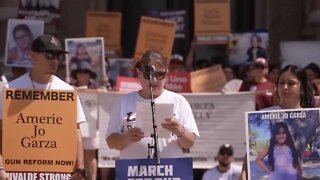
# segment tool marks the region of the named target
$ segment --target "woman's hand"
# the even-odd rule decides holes
[[[8,175],[4,170],[0,170],[0,180],[9,180],[9,176]]]
[[[106,140],[109,147],[112,149],[122,150],[124,148],[129,144],[131,143],[140,141],[143,137],[144,139],[144,133],[140,128],[136,127],[128,129],[125,133],[114,133],[108,136]]]
[[[174,134],[175,134],[177,138],[177,142],[181,148],[187,148],[185,149],[192,147],[195,141],[196,137],[197,136],[193,133],[189,131],[189,130],[179,123],[177,119],[173,117],[174,118],[169,118],[164,121],[166,122],[161,123],[162,127],[170,131]]]
[[[271,167],[267,165],[266,166],[265,171],[268,173],[272,172],[271,171]]]
[[[137,142],[141,140],[143,137],[144,139],[144,133],[140,128],[136,127],[132,128],[129,128],[127,132],[125,134],[126,139],[128,143]]]
[[[85,180],[85,179],[81,173],[75,173],[71,176],[70,180]]]
[[[182,134],[183,132],[183,127],[178,121],[176,118],[168,118],[164,120],[166,121],[162,123],[161,122],[162,127],[168,130],[174,134],[178,136]]]

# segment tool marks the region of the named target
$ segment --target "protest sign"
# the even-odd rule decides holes
[[[230,22],[230,0],[195,0],[194,3],[195,10],[194,17],[195,15],[194,31],[198,41],[202,42],[213,43],[226,43],[228,39],[228,35],[231,31],[230,32],[231,27]]]
[[[192,92],[196,93],[197,92],[221,92],[222,89],[226,83],[226,78],[222,68],[221,65],[216,65],[211,67],[191,72],[191,88]]]
[[[122,15],[121,12],[104,12],[90,11],[87,13],[86,30],[86,36],[89,37],[103,37],[104,39],[105,44],[104,44],[106,49],[111,50],[121,50],[121,19]]]
[[[320,130],[319,113],[319,108],[311,108],[307,109],[278,110],[246,112],[246,127],[247,131],[246,135],[248,172],[249,179],[256,179],[281,177],[291,179],[302,176],[302,178],[319,179],[320,162],[319,156],[320,148],[320,141],[319,134]],[[265,169],[267,164],[270,170]]]
[[[179,10],[175,11],[169,10],[165,10],[167,11],[160,11],[159,14],[160,17],[165,19],[175,21],[176,23],[176,29],[175,38],[180,39],[185,39],[189,31],[186,25],[188,23],[187,20],[187,11],[185,10]]]
[[[95,137],[98,125],[98,104],[99,106],[98,97],[98,93],[95,91],[97,90],[87,89],[77,89],[77,91],[83,110],[85,113],[87,122],[85,123],[80,124],[82,137]]]
[[[28,68],[32,67],[32,61],[30,55],[31,48],[33,40],[44,33],[44,21],[32,20],[10,19],[8,21],[7,34],[7,38],[4,63],[5,63],[5,66],[24,67]]]
[[[96,85],[100,86],[104,86],[103,82],[103,78],[105,73],[105,62],[104,43],[104,39],[101,37],[96,37],[92,38],[69,38],[65,39],[65,43],[66,51],[70,52],[66,56],[66,81],[71,84],[76,84],[76,72],[80,69],[86,67],[86,70],[96,73],[96,78],[91,78]],[[86,66],[82,65],[84,61],[88,65]]]
[[[42,1],[33,1],[19,0],[18,13],[18,18],[21,19],[40,20],[45,22],[46,23],[51,23],[57,25],[59,24],[59,22],[61,14],[61,1],[63,0],[52,0],[44,2]]]
[[[169,61],[171,56],[171,53],[173,45],[175,33],[175,22],[173,21],[158,19],[159,18],[142,17],[140,22],[140,26],[137,41],[134,58],[137,60],[140,59],[143,54],[148,50],[153,49],[153,50],[157,50],[162,53],[165,58]]]
[[[131,92],[136,91],[141,89],[141,85],[138,84],[138,80],[137,78],[129,77],[118,76],[117,78],[116,85],[116,91],[123,92]]]
[[[139,179],[145,179],[168,180],[193,180],[192,158],[160,158],[160,164],[157,164],[156,159],[146,159],[124,160],[116,160],[116,180],[122,180],[126,179],[130,180]]]
[[[4,89],[3,94],[3,144],[6,144],[2,147],[3,153],[3,165],[11,178],[17,177],[23,179],[69,179],[76,166],[77,148],[77,102],[77,94],[73,91],[60,91],[42,90],[42,91],[26,89]]]
[[[186,72],[168,72],[167,74],[165,88],[171,91],[179,93],[186,93],[191,92],[191,84],[190,73]]]

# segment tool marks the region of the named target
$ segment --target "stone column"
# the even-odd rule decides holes
[[[318,0],[312,0],[305,3],[308,3],[309,8],[307,13],[307,21],[309,26],[311,26],[314,39],[319,40],[320,40],[320,1]]]
[[[304,18],[304,0],[269,0],[269,20],[270,18],[269,25],[269,31],[270,57],[270,61],[274,63],[281,62],[280,55],[280,41],[287,41],[300,40],[301,36],[301,33],[303,29],[304,21],[303,16]]]

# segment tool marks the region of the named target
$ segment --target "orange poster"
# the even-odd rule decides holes
[[[146,51],[151,49],[160,51],[168,61],[171,56],[171,53],[173,45],[175,34],[176,23],[173,21],[158,19],[159,18],[142,17],[140,21],[140,26],[137,40],[134,58],[136,59],[140,59],[143,53]]]
[[[194,0],[195,4],[195,16],[194,31],[195,35],[199,41],[226,41],[227,36],[230,32],[231,27],[230,22],[230,0]]]
[[[120,50],[121,48],[121,18],[122,14],[119,12],[100,12],[90,11],[87,13],[86,32],[86,36],[89,37],[104,37],[105,47],[106,49],[111,50]]]
[[[11,177],[21,177],[21,179],[52,179],[69,179],[76,165],[77,143],[77,125],[76,121],[77,115],[77,97],[75,91],[59,91],[43,90],[43,91],[27,89],[4,89],[3,94],[3,144],[2,148],[3,162],[4,167]]]
[[[220,92],[227,81],[222,68],[221,65],[216,65],[211,67],[191,72],[191,88],[192,92]]]

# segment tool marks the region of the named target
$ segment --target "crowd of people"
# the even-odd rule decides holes
[[[141,86],[141,90],[135,91],[127,94],[121,98],[115,107],[108,125],[106,140],[109,148],[119,150],[121,159],[139,159],[148,157],[149,148],[148,144],[152,143],[155,139],[145,135],[143,131],[138,127],[127,128],[123,120],[129,112],[135,115],[137,103],[147,103],[153,100],[157,103],[174,103],[173,116],[169,117],[158,125],[171,132],[171,136],[167,138],[159,138],[159,153],[162,158],[173,158],[184,157],[183,149],[191,148],[201,133],[198,128],[189,103],[183,96],[165,89],[165,85],[167,72],[185,72],[207,68],[215,64],[205,59],[197,60],[194,67],[190,67],[190,56],[185,60],[180,54],[174,54],[169,62],[162,54],[155,50],[147,50],[132,68]],[[256,95],[256,110],[300,109],[314,107],[314,95],[320,95],[315,80],[320,79],[320,69],[317,64],[312,63],[303,68],[293,65],[289,65],[282,69],[277,65],[269,63],[266,51],[259,46],[260,41],[259,36],[253,35],[251,41],[252,46],[248,50],[248,59],[246,64],[234,66],[226,64],[221,64],[227,80],[239,79],[244,80],[239,91],[254,91]],[[92,68],[92,61],[83,44],[77,47],[77,56],[71,59],[69,66],[72,67],[71,76],[73,80],[71,85],[63,81],[65,72],[57,70],[64,69],[66,65],[63,61],[65,52],[58,39],[51,35],[41,35],[33,41],[30,50],[30,60],[33,66],[31,70],[10,82],[7,86],[11,88],[50,89],[50,90],[95,89],[101,88],[95,81],[97,74]],[[274,125],[272,137],[269,144],[258,155],[256,161],[259,166],[266,171],[270,172],[270,178],[282,176],[282,178],[301,179],[301,165],[296,154],[292,139],[285,124],[279,123]],[[78,149],[77,167],[71,179],[84,179],[85,169],[89,169],[87,179],[96,179],[98,175],[97,166],[98,130],[93,138],[83,138],[78,126],[85,121],[85,116],[81,106],[79,98],[77,98]],[[234,158],[234,150],[231,144],[223,144],[220,148],[216,157],[217,165],[203,174],[202,179],[248,179],[246,159],[243,161],[242,172],[240,166],[233,164]],[[106,57],[106,74],[103,78],[104,90],[110,91],[114,90],[114,82],[108,76],[109,64]],[[7,179],[8,175],[3,168],[3,163],[0,157],[0,179]],[[280,154],[285,154],[288,158],[284,165],[274,159],[279,158]],[[288,164],[292,164],[287,172],[278,172],[278,167],[284,166]],[[108,169],[101,169],[101,177],[106,179],[108,175]],[[269,165],[265,164],[263,160],[268,154]],[[148,67],[153,67],[151,76]],[[2,103],[0,108],[2,116]]]

